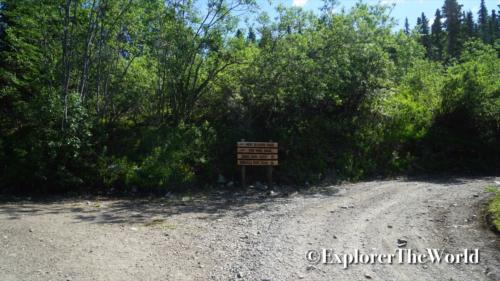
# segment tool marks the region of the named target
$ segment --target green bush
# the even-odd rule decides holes
[[[424,146],[428,148],[427,156],[423,158],[422,165],[426,162],[433,165],[429,168],[442,170],[444,168],[460,170],[474,170],[485,171],[498,170],[500,163],[500,113],[500,59],[491,47],[475,41],[468,42],[460,63],[449,68],[440,94],[442,98],[442,105],[426,138]]]
[[[179,190],[185,187],[193,185],[197,179],[202,179],[204,174],[208,174],[209,166],[209,160],[207,156],[213,144],[213,132],[206,122],[201,126],[189,126],[182,124],[174,129],[170,129],[161,134],[165,136],[154,141],[148,140],[147,134],[143,140],[147,145],[153,144],[148,153],[141,153],[142,157],[135,160],[130,159],[125,156],[119,158],[112,156],[108,159],[104,157],[100,168],[101,180],[104,185],[108,187],[115,187],[123,191],[130,190],[130,188],[135,187],[142,191],[154,191]]]
[[[8,134],[2,136],[3,159],[8,165],[4,166],[1,184],[14,191],[32,190],[36,192],[57,191],[66,191],[73,187],[81,187],[89,175],[89,166],[85,160],[90,150],[89,140],[91,136],[91,129],[87,114],[77,94],[69,94],[68,99],[67,119],[62,119],[64,107],[56,94],[51,92],[38,95],[21,103],[16,104],[15,110],[19,110],[28,121],[22,129],[13,130]]]
[[[488,207],[488,211],[491,216],[492,222],[497,231],[500,231],[500,192],[495,189],[495,195],[491,202],[489,203]]]

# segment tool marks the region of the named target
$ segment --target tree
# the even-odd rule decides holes
[[[445,39],[444,34],[442,28],[442,18],[440,9],[437,9],[435,13],[435,17],[431,29],[432,56],[431,56],[434,60],[441,61],[443,60],[444,56],[444,41]]]
[[[252,43],[255,43],[256,41],[256,37],[255,32],[254,32],[252,27],[250,27],[248,33],[247,40]]]
[[[242,38],[243,37],[243,33],[242,33],[241,29],[237,29],[237,31],[235,37],[238,38]]]
[[[478,13],[478,30],[480,38],[485,42],[489,43],[490,42],[489,27],[489,20],[488,11],[484,0],[481,0],[480,7]]]
[[[460,54],[461,46],[460,30],[461,22],[460,24],[461,7],[456,0],[445,0],[443,8],[443,15],[446,19],[445,23],[445,27],[447,32],[447,53],[449,57],[454,58],[458,58]]]
[[[465,39],[469,39],[475,37],[476,31],[475,25],[473,17],[473,13],[470,11],[468,11],[465,16],[465,20],[463,24],[464,28],[464,35]]]
[[[261,48],[265,48],[265,47],[270,45],[273,39],[272,32],[271,28],[267,26],[262,26],[260,29],[260,38],[258,46]]]
[[[405,19],[404,30],[405,34],[408,35],[410,34],[410,27],[407,16]]]
[[[244,12],[252,5],[253,1],[241,0],[234,1],[218,0],[208,1],[207,11],[200,19],[195,12],[194,2],[187,1],[185,5],[176,6],[176,5],[166,7],[164,22],[159,25],[154,44],[155,55],[159,63],[157,69],[157,93],[158,97],[157,108],[157,116],[160,123],[171,121],[175,124],[179,124],[188,120],[192,117],[192,113],[200,97],[205,94],[211,84],[223,70],[234,64],[238,63],[224,45],[223,33],[234,28],[231,12],[235,11]]]
[[[494,43],[500,34],[498,34],[498,29],[499,24],[496,12],[497,11],[493,10],[492,11],[489,23],[489,35],[491,43]]]
[[[427,18],[425,14],[423,13],[422,12],[421,17],[418,18],[417,23],[419,30],[420,35],[421,33],[421,42],[424,47],[426,50],[426,55],[429,59],[431,57],[432,49],[430,34],[429,29],[429,23]]]

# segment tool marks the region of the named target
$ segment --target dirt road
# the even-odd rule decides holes
[[[0,203],[0,280],[273,280],[500,280],[500,243],[498,237],[485,227],[481,207],[491,194],[485,191],[485,187],[493,185],[493,178],[475,179],[377,181],[312,189],[306,192],[287,192],[265,193],[252,190],[238,194],[215,194],[193,198],[141,200],[78,199],[53,200],[46,202],[21,201]],[[413,249],[417,253],[425,253],[427,248],[443,249],[447,253],[463,253],[463,249],[479,249],[480,259],[479,264],[405,264],[351,264],[346,270],[339,264],[310,263],[306,258],[307,251],[331,249],[338,254],[354,254],[356,249],[365,254],[393,254],[399,249]]]

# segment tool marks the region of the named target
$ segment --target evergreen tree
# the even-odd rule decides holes
[[[410,33],[410,28],[407,16],[405,19],[404,32],[407,35],[411,34]]]
[[[442,61],[443,59],[444,41],[444,34],[442,28],[442,24],[441,22],[442,18],[440,9],[437,9],[435,14],[435,18],[431,28],[431,33],[432,31],[431,37],[432,53],[431,58],[438,61]]]
[[[239,28],[236,33],[236,37],[238,38],[242,38],[243,36],[243,34],[241,30]]]
[[[254,32],[252,27],[249,28],[248,36],[247,38],[249,42],[254,43],[256,42],[256,36]]]
[[[465,19],[463,24],[464,28],[463,27],[464,32],[464,36],[467,40],[468,39],[475,37],[475,25],[473,17],[473,13],[470,11],[468,11],[465,16]]]
[[[492,11],[489,23],[489,32],[490,42],[493,43],[495,42],[499,35],[498,32],[498,20],[495,9],[494,11],[493,9]]]
[[[478,32],[481,39],[485,42],[490,42],[488,32],[489,28],[488,11],[486,7],[485,2],[484,0],[481,0],[480,8],[478,12]]]
[[[461,7],[456,0],[445,0],[445,3],[443,7],[443,16],[446,18],[445,25],[447,33],[447,52],[448,56],[452,58],[457,58],[460,54],[461,46],[460,29],[460,25]]]
[[[7,26],[7,20],[5,16],[5,12],[6,8],[5,4],[2,2],[0,2],[0,53],[3,49],[4,51],[5,46],[4,41],[5,43],[5,37],[6,33],[5,33]]]
[[[424,47],[425,47],[426,51],[426,56],[429,57],[431,56],[431,41],[429,31],[429,22],[427,18],[423,12],[421,15],[422,16],[417,19],[417,23],[419,31],[421,35],[421,42]]]
[[[424,13],[422,13],[421,18],[421,33],[425,35],[429,35],[429,22],[427,18]]]

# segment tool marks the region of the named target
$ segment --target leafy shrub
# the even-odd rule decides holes
[[[496,230],[500,232],[500,192],[495,188],[491,188],[494,190],[492,190],[495,194],[488,206],[488,211],[491,217],[491,220]]]
[[[107,160],[104,158],[100,171],[103,184],[109,187],[127,188],[136,187],[143,191],[161,191],[179,189],[196,183],[196,176],[203,179],[203,174],[209,167],[209,160],[207,156],[213,143],[213,132],[207,122],[201,126],[189,126],[182,124],[175,128],[164,132],[165,137],[153,142],[145,138],[143,142],[154,145],[148,153],[142,153],[142,157],[136,160],[132,160],[126,157],[117,158],[112,156]]]
[[[464,170],[475,169],[485,171],[497,169],[500,165],[500,112],[500,67],[500,61],[492,47],[473,41],[466,44],[461,63],[450,67],[441,91],[442,101],[442,106],[428,135],[426,145],[430,149],[426,162],[436,164],[431,168],[436,169],[448,168]]]
[[[68,96],[67,118],[64,122],[62,118],[64,106],[60,101],[59,96],[51,92],[42,95],[38,95],[21,103],[16,104],[15,110],[22,112],[22,116],[28,121],[25,126],[6,135],[2,136],[3,152],[3,160],[9,164],[4,167],[1,184],[14,191],[22,191],[28,189],[39,192],[50,191],[63,191],[73,187],[78,187],[82,185],[88,172],[86,161],[82,161],[88,153],[89,149],[90,126],[85,109],[82,105],[79,95],[73,93]]]

